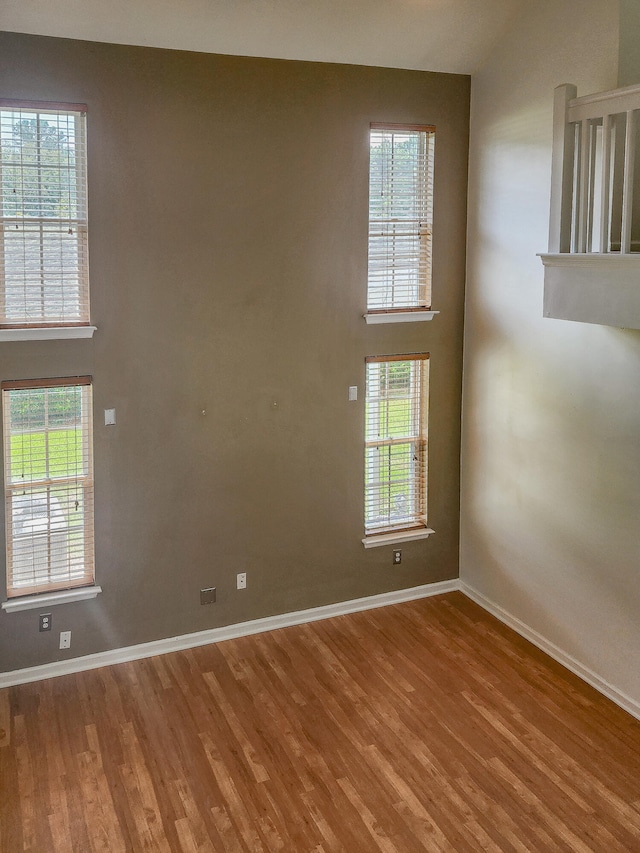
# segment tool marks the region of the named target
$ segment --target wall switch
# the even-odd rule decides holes
[[[39,631],[41,632],[50,631],[52,626],[52,618],[50,613],[45,614],[39,614]]]
[[[105,425],[116,425],[116,412],[115,408],[104,409]]]
[[[60,638],[59,649],[66,649],[70,648],[71,644],[71,631],[61,631],[60,634]]]
[[[247,585],[247,577],[246,573],[237,573],[237,590],[245,589]]]
[[[401,564],[402,558],[402,551],[400,550],[394,550],[393,553],[393,564],[396,565]]]
[[[216,602],[216,588],[215,587],[211,588],[200,589],[200,604],[202,605],[214,603]]]
[[[349,401],[356,401],[358,397],[358,386],[349,386],[348,393],[348,397]]]

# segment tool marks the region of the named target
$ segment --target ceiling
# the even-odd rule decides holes
[[[115,43],[141,45],[215,53],[319,61],[471,74],[481,63],[524,0],[106,0],[1,0],[0,23],[2,30]]]

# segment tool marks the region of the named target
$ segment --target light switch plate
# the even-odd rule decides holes
[[[116,411],[114,407],[109,409],[105,409],[104,412],[105,425],[116,425]]]

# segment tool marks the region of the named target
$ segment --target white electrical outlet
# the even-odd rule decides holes
[[[60,638],[59,649],[66,649],[70,648],[71,644],[71,631],[61,631],[60,634]]]
[[[245,572],[237,574],[237,590],[245,589],[247,585],[247,576]]]

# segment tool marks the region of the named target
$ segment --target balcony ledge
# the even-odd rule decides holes
[[[544,317],[640,330],[640,253],[623,254],[573,253],[556,254],[540,254],[544,269],[544,289],[543,312]]]

